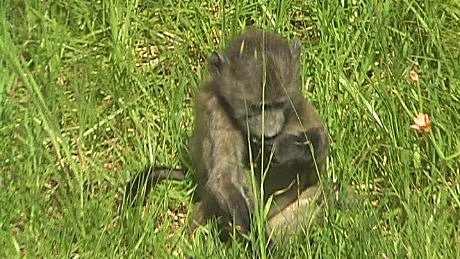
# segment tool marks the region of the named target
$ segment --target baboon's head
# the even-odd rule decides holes
[[[285,124],[287,111],[293,107],[299,98],[303,98],[300,89],[299,63],[300,49],[300,42],[297,38],[290,44],[278,35],[257,30],[249,30],[229,43],[225,51],[221,53],[214,52],[211,56],[208,68],[213,80],[220,83],[214,85],[219,89],[215,89],[219,95],[225,102],[234,118],[244,130],[249,130],[250,136],[257,137],[273,138],[281,132]]]

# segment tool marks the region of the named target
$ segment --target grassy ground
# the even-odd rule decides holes
[[[303,60],[302,77],[305,93],[327,122],[331,144],[329,181],[338,180],[354,186],[361,198],[360,204],[330,211],[324,227],[312,231],[277,250],[273,257],[419,258],[460,257],[460,6],[457,0],[388,1],[257,1],[239,0],[236,4],[214,1],[7,1],[0,2],[0,208],[0,257],[136,257],[183,257],[185,253],[201,258],[224,258],[261,256],[259,247],[252,250],[239,241],[221,244],[210,225],[200,230],[194,242],[186,236],[183,221],[189,211],[193,185],[192,181],[164,183],[153,191],[146,206],[119,212],[116,208],[126,182],[138,170],[149,164],[161,163],[176,166],[184,166],[182,154],[193,124],[192,99],[205,73],[205,60],[211,51],[223,47],[230,37],[250,24],[280,32],[286,38],[300,37],[303,44]],[[433,121],[430,132],[417,132],[409,128],[418,112],[427,113]],[[418,72],[419,82],[413,82],[408,77],[410,71]]]

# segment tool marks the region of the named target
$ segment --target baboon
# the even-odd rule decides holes
[[[196,113],[194,132],[190,144],[190,153],[194,167],[198,201],[195,206],[191,221],[191,229],[206,223],[207,219],[216,218],[222,231],[231,223],[241,233],[249,233],[254,209],[254,196],[263,189],[253,190],[250,180],[251,173],[255,174],[256,186],[263,186],[264,202],[272,196],[273,200],[268,216],[267,234],[293,231],[291,225],[304,224],[310,212],[321,199],[321,193],[318,183],[319,175],[325,172],[328,153],[328,139],[325,127],[315,108],[307,101],[301,91],[300,72],[300,40],[296,38],[290,43],[275,33],[255,29],[251,29],[234,38],[222,52],[212,52],[208,62],[209,78],[204,82],[196,97],[195,109]]]

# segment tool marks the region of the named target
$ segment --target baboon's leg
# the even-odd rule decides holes
[[[302,192],[296,200],[280,211],[268,219],[268,228],[270,232],[275,238],[275,240],[284,239],[298,234],[307,229],[312,225],[317,224],[322,222],[321,202],[322,198],[321,188],[315,185],[308,188]],[[274,204],[275,207],[276,209],[276,204]]]

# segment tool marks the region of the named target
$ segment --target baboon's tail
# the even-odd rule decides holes
[[[128,204],[133,205],[142,202],[142,204],[145,204],[147,196],[153,187],[158,183],[164,180],[176,180],[181,181],[185,179],[186,171],[185,169],[178,169],[162,166],[160,167],[149,167],[142,171],[130,181],[126,187],[125,194],[125,200]]]

